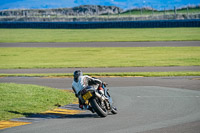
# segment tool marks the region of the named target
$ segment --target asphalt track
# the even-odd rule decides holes
[[[25,73],[29,74],[34,73],[73,73],[75,70],[80,69],[85,73],[91,73],[108,72],[161,72],[184,71],[200,71],[200,66],[175,66],[173,67],[123,67],[105,68],[60,68],[42,69],[0,69],[0,73],[13,74]]]
[[[53,43],[47,43],[49,42],[43,43],[0,43],[0,47],[177,47],[200,46],[200,41],[161,41],[163,42],[158,41],[156,42],[77,42]]]
[[[95,114],[93,114],[88,111],[84,113],[73,115],[67,115],[61,118],[47,118],[40,121],[36,121],[29,125],[27,125],[5,129],[0,131],[2,133],[76,133],[80,132],[85,133],[92,132],[99,133],[103,132],[108,133],[137,133],[135,132],[144,133],[199,133],[200,129],[200,75],[195,77],[147,77],[107,78],[101,78],[101,80],[105,81],[109,84],[109,88],[119,113],[116,115],[110,115],[105,118],[100,118]],[[0,82],[9,82],[29,84],[34,84],[48,86],[60,89],[70,89],[72,80],[71,78],[50,78],[28,77],[4,77],[0,78]],[[186,46],[191,45],[188,42]]]
[[[84,133],[91,132],[99,133],[103,132],[110,133],[122,133],[127,132],[134,133],[138,132],[151,133],[161,133],[165,132],[176,133],[199,133],[200,129],[200,81],[199,83],[200,77],[196,77],[140,77],[118,78],[101,78],[101,80],[105,81],[109,84],[109,88],[119,112],[117,115],[110,115],[105,118],[100,118],[95,114],[93,114],[88,111],[84,113],[73,115],[67,115],[61,118],[48,118],[44,120],[33,122],[32,124],[23,126],[10,128],[2,130],[0,132],[5,133],[56,133],[54,132],[63,133],[73,133],[80,132]],[[53,87],[60,89],[70,89],[72,80],[71,78],[57,78],[21,77],[19,78],[13,77],[0,78],[0,82],[10,82],[31,84],[35,84]]]

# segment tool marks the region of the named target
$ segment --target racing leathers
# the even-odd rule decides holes
[[[80,91],[87,87],[88,86],[93,85],[97,85],[97,84],[101,85],[102,83],[102,81],[96,78],[91,77],[87,75],[83,75],[85,76],[80,76],[78,77],[78,81],[76,82],[77,81],[73,81],[72,86],[72,88],[75,93],[76,97],[80,98],[79,99],[79,107],[83,109],[84,108],[84,104],[81,100]]]

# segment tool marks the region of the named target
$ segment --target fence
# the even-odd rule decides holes
[[[128,21],[110,22],[0,22],[0,28],[31,28],[50,29],[86,29],[105,28],[154,28],[173,27],[200,27],[200,19],[194,19],[192,20],[165,20],[147,21]]]

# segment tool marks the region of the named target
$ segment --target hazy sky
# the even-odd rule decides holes
[[[200,4],[200,0],[0,0],[0,10],[7,9],[11,9],[26,8],[30,9],[47,8],[59,8],[72,7],[82,5],[112,5],[120,7],[124,9],[126,9],[136,7],[152,7],[158,9],[160,9],[167,8],[165,9],[172,8],[175,6],[180,7],[187,5],[198,5]]]

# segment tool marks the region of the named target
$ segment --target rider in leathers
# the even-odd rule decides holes
[[[89,76],[88,75],[84,75],[84,77],[82,73],[80,70],[76,70],[75,72],[74,70],[74,79],[72,84],[72,88],[75,93],[76,97],[80,98],[79,99],[79,107],[82,109],[86,109],[87,107],[86,108],[85,103],[82,103],[80,99],[81,95],[80,97],[80,91],[85,88],[89,85],[94,84],[100,84],[98,85],[106,84],[104,83],[100,80]]]

